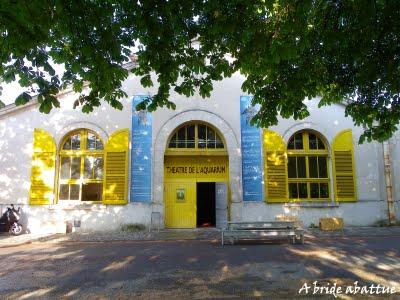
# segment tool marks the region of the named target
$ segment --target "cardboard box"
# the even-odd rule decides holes
[[[326,217],[324,218],[320,218],[319,221],[319,226],[320,230],[325,231],[332,231],[343,230],[344,225],[343,218],[333,217]]]
[[[294,222],[295,226],[300,227],[304,227],[301,225],[303,225],[298,216],[288,215],[284,215],[280,214],[282,215],[276,215],[275,218],[276,221],[289,221]]]

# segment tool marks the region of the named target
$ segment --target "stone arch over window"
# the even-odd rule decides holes
[[[92,130],[84,128],[80,128],[69,132],[61,139],[60,146],[58,153],[59,158],[58,175],[58,195],[57,199],[60,201],[74,201],[97,202],[102,201],[103,195],[104,152],[104,141],[97,133]]]
[[[69,134],[69,133],[78,129],[83,128],[90,130],[94,132],[101,138],[105,145],[109,138],[109,135],[104,129],[100,127],[96,124],[91,122],[82,121],[80,122],[74,122],[69,124],[65,126],[59,131],[55,133],[54,137],[57,143],[59,149],[61,148],[61,144],[65,136]]]

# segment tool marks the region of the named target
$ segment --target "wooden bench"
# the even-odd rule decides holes
[[[304,243],[304,232],[301,228],[297,227],[293,221],[273,221],[271,222],[228,222],[228,228],[221,231],[221,244],[224,245],[228,241],[233,245],[235,241],[244,240],[287,240],[292,243]]]

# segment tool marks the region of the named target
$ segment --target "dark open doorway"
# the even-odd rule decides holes
[[[215,190],[215,182],[206,182],[204,183],[197,183],[197,227],[214,227],[216,223]]]

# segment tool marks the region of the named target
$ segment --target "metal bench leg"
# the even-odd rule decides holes
[[[223,247],[224,245],[224,230],[222,230],[221,233],[221,243]]]

